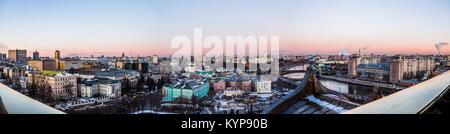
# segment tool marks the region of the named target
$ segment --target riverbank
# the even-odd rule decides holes
[[[408,87],[404,87],[396,85],[394,88],[394,86],[390,84],[380,83],[373,82],[360,80],[356,79],[351,79],[339,77],[333,76],[326,76],[322,75],[317,77],[324,79],[328,79],[337,81],[342,82],[355,84],[360,85],[366,86],[370,86],[374,87],[375,86],[385,88],[397,90],[399,90],[407,88]]]

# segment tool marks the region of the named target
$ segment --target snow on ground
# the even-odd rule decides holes
[[[268,98],[272,97],[272,94],[258,94],[256,95],[260,98]]]
[[[138,111],[131,114],[150,114],[148,113],[155,114],[178,114],[178,113],[164,112],[156,112],[152,110],[145,110],[141,111]]]

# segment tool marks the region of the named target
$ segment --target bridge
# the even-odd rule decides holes
[[[335,91],[329,89],[322,85],[315,75],[313,68],[309,67],[302,81],[292,93],[288,95],[283,97],[279,100],[274,103],[267,109],[262,113],[267,114],[335,114],[344,112],[359,106],[359,104],[351,102],[343,95]]]
[[[284,71],[280,71],[280,75],[282,75],[294,73],[304,73],[307,71],[305,70],[282,70]]]
[[[356,104],[347,100],[344,95],[331,91],[322,85],[317,79],[312,70],[309,67],[307,73],[301,83],[297,87],[294,92],[282,98],[274,103],[262,113],[269,114],[350,114],[427,114],[431,113],[446,114],[450,113],[449,106],[450,95],[447,93],[450,88],[450,71],[449,71],[426,81],[385,97],[378,94],[376,100],[364,105]]]
[[[399,90],[404,89],[407,87],[399,86],[395,86],[391,84],[382,83],[378,83],[374,82],[366,81],[355,79],[344,78],[340,77],[333,76],[329,76],[321,75],[323,76],[319,76],[319,78],[324,79],[328,79],[337,81],[346,83],[350,83],[360,85],[376,87],[381,87],[390,89],[394,89]]]
[[[303,66],[304,67],[306,65],[310,66],[309,65],[311,64],[303,63],[300,63],[296,64],[292,64],[280,67],[280,72],[291,70],[291,69],[296,67]],[[302,70],[305,71],[307,70]]]
[[[281,67],[280,68],[280,76],[277,81],[277,83],[279,87],[283,87],[293,89],[295,89],[302,80],[303,78],[298,79],[292,78],[288,78],[283,76],[285,75],[295,73],[306,73],[306,70],[295,70],[291,69],[300,66],[308,65],[309,67],[309,64],[303,63],[295,63],[297,64],[292,64]]]

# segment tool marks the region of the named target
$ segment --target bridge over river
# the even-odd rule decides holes
[[[347,114],[376,113],[394,113],[398,114],[407,113],[417,114],[430,113],[450,113],[449,106],[450,95],[446,92],[450,89],[450,70],[442,74],[431,79],[387,96],[382,95],[382,90],[377,90],[374,101],[362,105],[348,100],[353,96],[347,94],[343,94],[328,88],[319,80],[312,69],[308,68],[304,77],[301,81],[285,78],[279,78],[279,81],[292,86],[297,85],[294,92],[288,95],[283,97],[279,100],[271,105],[269,109],[267,109],[262,113],[269,114],[330,114],[343,113]]]

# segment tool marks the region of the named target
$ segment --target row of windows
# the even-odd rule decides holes
[[[66,78],[58,78],[54,80],[56,81],[66,81],[76,79],[72,77],[68,77]]]

